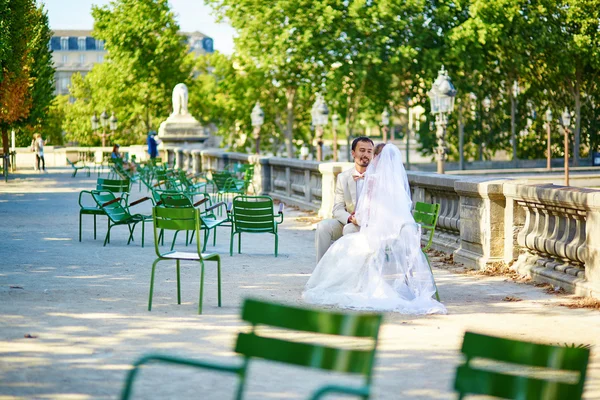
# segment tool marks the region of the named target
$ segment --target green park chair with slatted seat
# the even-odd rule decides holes
[[[275,237],[275,258],[278,254],[278,235],[277,228],[283,221],[283,214],[284,204],[280,203],[278,213],[274,215],[274,208],[273,199],[269,196],[236,196],[233,201],[229,210],[230,216],[230,220],[232,221],[230,243],[230,256],[233,256],[233,244],[235,235],[238,234],[238,253],[241,253],[241,233],[272,233]]]
[[[193,207],[175,208],[169,208],[161,206],[153,207],[154,242],[156,254],[158,258],[153,262],[148,303],[148,311],[151,311],[154,285],[155,270],[158,262],[166,260],[176,260],[177,290],[177,294],[178,304],[181,304],[180,265],[180,260],[197,261],[200,263],[200,281],[198,313],[202,314],[204,279],[204,261],[213,261],[217,262],[217,276],[218,306],[221,307],[221,263],[219,254],[215,253],[202,253],[200,238],[201,223],[199,210]],[[196,238],[196,251],[191,252],[187,252],[176,250],[162,251],[159,245],[160,239],[160,231],[194,231]]]
[[[422,230],[426,231],[427,239],[427,244],[421,248],[431,271],[431,263],[426,252],[430,247],[432,243],[439,214],[440,205],[436,203],[431,204],[422,202],[416,202],[413,212],[413,216],[416,223],[420,225]],[[434,283],[436,290],[435,294],[437,300],[440,301],[438,290],[434,279]],[[433,270],[432,275],[433,277]]]
[[[92,192],[88,190],[84,190],[80,192],[78,201],[80,206],[79,217],[79,240],[81,243],[82,237],[82,215],[93,215],[94,219],[94,240],[96,240],[97,216],[104,216],[107,214],[93,201]],[[109,191],[114,193],[118,193],[122,204],[126,205],[128,202],[128,198],[130,190],[130,182],[128,179],[124,180],[118,180],[97,178],[96,190],[105,191]]]
[[[311,395],[310,399],[317,400],[331,394],[339,394],[356,396],[363,399],[369,399],[371,393],[372,375],[382,315],[310,309],[284,305],[246,298],[243,305],[241,318],[251,325],[251,332],[238,334],[235,350],[242,358],[237,363],[227,364],[181,358],[166,355],[150,354],[138,359],[128,374],[121,398],[125,400],[130,398],[136,376],[143,365],[153,363],[163,363],[231,373],[239,377],[235,398],[239,400],[243,399],[248,369],[253,359],[262,359],[292,365],[347,374],[359,378],[361,382],[357,384],[331,384],[320,387]],[[319,344],[320,335],[334,335],[340,337],[353,337],[363,345],[358,348],[334,347],[329,340],[327,344]],[[272,337],[277,331],[269,328],[280,328],[285,330],[302,332],[302,340]],[[270,336],[261,336],[262,331],[268,332]],[[269,329],[256,330],[265,327]]]
[[[539,344],[466,332],[461,350],[466,360],[457,369],[453,388],[459,393],[459,400],[470,394],[494,396],[499,398],[521,400],[577,400],[582,398],[588,361],[591,351],[586,347],[566,347],[555,345]]]
[[[75,177],[78,171],[83,169],[87,171],[87,176],[90,177],[91,171],[90,172],[90,167],[84,164],[78,165],[77,164],[81,161],[77,161],[76,164],[67,158],[66,160],[68,164],[73,170],[72,177]]]
[[[103,210],[108,219],[108,230],[104,242],[104,246],[110,242],[110,234],[111,230],[114,226],[127,225],[129,230],[129,238],[127,244],[134,240],[133,238],[134,230],[138,223],[142,223],[142,235],[141,244],[144,248],[145,223],[153,217],[140,214],[131,214],[129,208],[149,199],[148,197],[143,198],[126,205],[122,204],[122,198],[116,196],[112,191],[101,191],[95,190],[91,192],[94,199],[99,208]]]
[[[216,246],[216,228],[220,226],[225,227],[230,227],[230,222],[228,213],[226,218],[219,218],[215,215],[214,211],[220,207],[227,209],[224,202],[217,203],[213,205],[209,195],[205,193],[202,199],[194,203],[189,195],[183,193],[163,192],[160,195],[160,203],[165,207],[175,208],[188,207],[201,207],[200,211],[201,221],[201,229],[204,233],[203,247],[202,251],[206,251],[207,243],[210,235],[210,231],[213,230],[213,246]],[[190,238],[186,232],[186,245],[192,240],[194,236],[193,230]],[[177,235],[176,231],[173,240],[172,249]]]

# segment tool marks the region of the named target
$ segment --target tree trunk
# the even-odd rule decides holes
[[[294,114],[295,96],[298,89],[294,87],[290,87],[286,89],[286,99],[287,121],[286,130],[284,131],[286,142],[286,150],[288,158],[294,158],[293,143],[293,132]]]
[[[458,118],[459,140],[459,170],[464,170],[464,128],[463,119],[462,106],[463,105],[459,104],[458,111]]]
[[[8,132],[10,131],[6,128],[0,128],[1,132],[2,141],[3,145],[3,152],[4,154],[8,154],[9,152],[9,137]]]
[[[575,98],[575,122],[576,124],[574,132],[573,157],[573,166],[579,166],[580,137],[581,123],[581,94],[579,88],[579,81],[576,85]]]

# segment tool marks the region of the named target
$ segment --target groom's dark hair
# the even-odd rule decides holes
[[[354,151],[358,142],[368,142],[374,145],[374,142],[368,137],[364,136],[360,136],[360,137],[355,138],[352,143],[351,150]]]

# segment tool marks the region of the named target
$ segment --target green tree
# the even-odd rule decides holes
[[[192,78],[192,55],[188,54],[185,37],[178,33],[179,28],[167,0],[117,0],[106,6],[91,8],[94,19],[94,37],[105,41],[107,56],[106,62],[95,65],[86,78],[73,78],[71,94],[76,100],[69,109],[66,124],[69,139],[78,141],[83,144],[99,144],[99,137],[91,134],[90,119],[93,113],[100,114],[103,110],[114,111],[119,121],[119,128],[112,139],[125,143],[139,142],[149,130],[158,128],[158,123],[167,118],[171,110],[171,94],[175,85],[181,82],[190,85]]]

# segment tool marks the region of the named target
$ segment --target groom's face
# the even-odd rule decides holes
[[[352,151],[352,155],[354,159],[355,164],[362,167],[367,167],[373,158],[374,147],[372,143],[364,141],[361,141],[356,144],[355,150]]]

